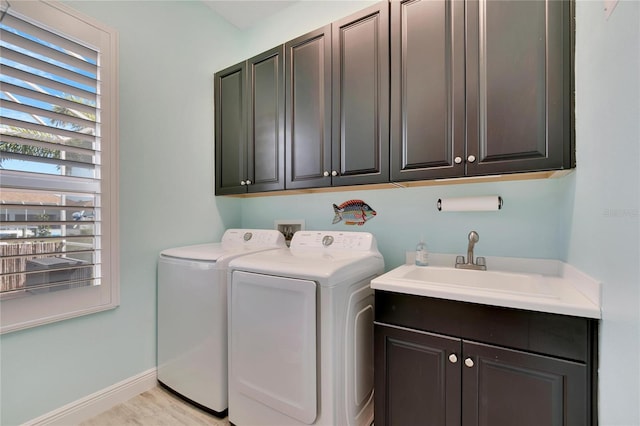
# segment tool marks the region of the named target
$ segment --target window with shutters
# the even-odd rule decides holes
[[[0,27],[0,326],[3,333],[115,307],[119,301],[118,241],[117,80],[117,36],[115,32],[59,3],[46,1],[2,3]]]

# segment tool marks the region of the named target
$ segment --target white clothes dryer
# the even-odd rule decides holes
[[[160,253],[158,264],[157,309],[157,377],[160,384],[189,402],[218,416],[225,417],[228,408],[227,349],[227,266],[231,260],[250,253],[286,247],[284,236],[278,230],[229,229],[224,234],[220,242],[167,249]]]
[[[237,426],[348,425],[369,426],[373,420],[373,339],[374,297],[369,281],[384,272],[384,262],[372,234],[362,232],[298,231],[292,239],[290,248],[254,254],[236,259],[229,264],[229,421]]]

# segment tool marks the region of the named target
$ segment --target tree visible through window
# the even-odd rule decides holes
[[[12,306],[29,302],[16,300],[37,296],[40,304],[47,294],[65,290],[71,299],[85,299],[90,293],[98,296],[89,297],[96,305],[88,310],[101,310],[117,304],[117,288],[113,288],[117,266],[116,246],[117,238],[117,139],[116,113],[115,33],[100,28],[58,3],[23,2],[9,7],[0,24],[0,301],[3,311]],[[56,30],[56,24],[71,17],[77,18],[74,27],[65,26],[63,31]],[[74,33],[87,34],[87,28],[96,33],[89,39],[79,39]],[[76,316],[63,311],[61,317]],[[2,330],[7,325],[3,313]],[[94,290],[106,283],[107,289]]]

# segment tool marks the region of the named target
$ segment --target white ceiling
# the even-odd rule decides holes
[[[276,13],[285,8],[295,3],[298,0],[201,0],[217,13],[239,29],[244,30],[249,28],[256,24],[258,21]]]

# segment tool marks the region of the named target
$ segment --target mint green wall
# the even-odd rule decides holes
[[[167,247],[214,240],[220,236],[225,228],[239,225],[240,204],[238,199],[213,197],[213,72],[243,55],[240,45],[242,40],[236,30],[200,2],[91,2],[68,2],[72,7],[114,28],[119,32],[120,50],[120,178],[121,306],[114,310],[1,336],[0,424],[8,426],[23,423],[156,366],[156,258],[159,251]]]
[[[307,230],[346,230],[371,232],[375,235],[381,252],[384,256],[387,269],[391,269],[405,262],[405,251],[413,249],[423,235],[430,251],[466,255],[468,233],[475,229],[481,237],[476,247],[476,254],[482,256],[506,256],[548,258],[563,258],[567,250],[568,229],[566,225],[568,204],[566,198],[568,181],[566,177],[561,179],[495,183],[483,183],[412,188],[398,188],[378,190],[362,190],[255,198],[243,200],[242,211],[242,224],[247,227],[273,227],[273,219],[304,219]],[[501,195],[504,200],[504,209],[494,212],[439,212],[436,208],[437,198],[488,195]],[[339,204],[350,199],[364,199],[378,214],[362,227],[339,224],[331,225],[334,215],[332,204]]]
[[[480,232],[477,254],[564,259],[604,282],[600,375],[601,426],[631,426],[640,424],[638,409],[640,379],[638,354],[640,289],[638,240],[639,130],[638,86],[639,2],[621,0],[609,21],[605,21],[602,1],[577,0],[576,111],[578,170],[567,177],[553,180],[474,184],[239,199],[213,196],[213,131],[212,72],[369,5],[373,2],[302,1],[242,34],[197,1],[171,2],[67,2],[74,7],[117,29],[120,35],[122,305],[117,310],[1,336],[0,424],[11,425],[36,417],[155,366],[155,261],[158,251],[167,247],[216,239],[227,226],[272,227],[275,219],[305,219],[307,229],[344,229],[374,232],[389,268],[401,263],[423,233],[433,251],[464,254],[468,230]],[[499,194],[506,200],[503,211],[476,213],[438,213],[434,206],[438,197]],[[332,224],[332,204],[360,197],[377,209],[378,216],[361,228]]]
[[[576,93],[577,171],[571,179],[573,206],[571,219],[568,223],[571,228],[568,261],[603,282],[600,364],[600,405],[602,425],[640,425],[640,375],[640,212],[640,2],[628,0],[619,2],[609,20],[604,18],[603,2],[579,1],[577,9]]]

